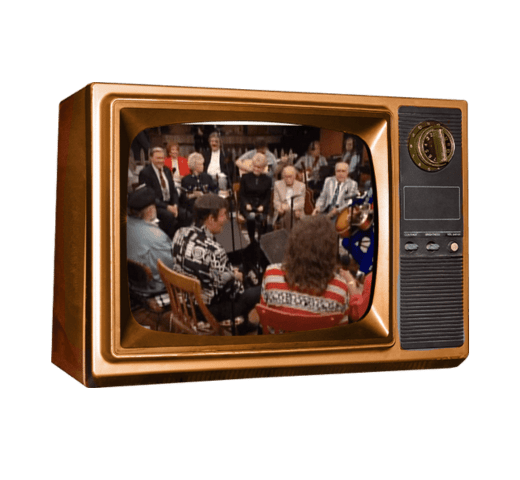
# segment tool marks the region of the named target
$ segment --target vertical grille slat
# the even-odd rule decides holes
[[[408,350],[430,349],[460,347],[464,342],[463,307],[463,269],[462,256],[452,256],[446,257],[440,256],[428,258],[402,256],[400,260],[399,326],[400,338],[402,348]]]

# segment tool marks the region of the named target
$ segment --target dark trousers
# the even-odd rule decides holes
[[[255,239],[255,231],[258,231],[259,239],[263,233],[264,234],[266,230],[267,215],[263,213],[247,212],[246,217],[245,215],[248,234],[252,243]]]
[[[192,220],[192,216],[186,209],[178,207],[178,216],[176,217],[169,211],[167,209],[158,207],[157,210],[157,217],[159,221],[159,226],[172,240],[176,231],[181,227],[190,225]]]
[[[234,305],[231,300],[226,300],[212,305],[208,305],[208,308],[218,321],[230,319],[233,312],[235,318],[241,316],[244,318],[244,323],[237,327],[237,332],[241,334],[251,330],[251,326],[248,321],[248,313],[259,303],[261,292],[261,286],[248,288],[234,300]],[[232,310],[234,306],[234,312]]]

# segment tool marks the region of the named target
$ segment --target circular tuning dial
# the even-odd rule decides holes
[[[455,143],[451,132],[441,123],[434,121],[426,121],[415,126],[409,137],[408,146],[410,155],[414,163],[423,170],[433,172],[438,171],[448,165],[453,156],[455,149]]]

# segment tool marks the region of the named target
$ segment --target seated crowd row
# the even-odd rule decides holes
[[[209,138],[210,149],[201,153],[193,152],[187,159],[179,155],[179,145],[175,142],[168,144],[168,158],[161,147],[154,147],[150,154],[150,163],[139,172],[138,179],[129,172],[129,181],[134,183],[133,187],[145,184],[156,192],[159,225],[171,239],[178,228],[192,224],[194,201],[204,193],[217,193],[226,198],[235,186],[239,185],[238,206],[231,205],[238,211],[238,218],[247,222],[247,230],[251,241],[255,241],[255,232],[260,236],[271,225],[278,225],[287,229],[304,215],[304,206],[308,214],[309,191],[311,196],[312,214],[325,213],[333,220],[345,208],[349,200],[358,194],[358,184],[352,177],[357,178],[361,162],[359,154],[353,152],[353,141],[350,136],[346,142],[346,152],[334,167],[334,176],[324,179],[319,176],[328,166],[327,160],[321,155],[319,142],[315,141],[310,144],[307,154],[301,157],[292,166],[292,159],[288,160],[287,156],[277,159],[263,142],[257,143],[256,148],[245,153],[233,163],[222,149],[219,134],[214,132]]]

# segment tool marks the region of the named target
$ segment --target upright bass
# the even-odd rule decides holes
[[[307,172],[305,168],[304,167],[303,172],[305,187],[305,196],[304,213],[307,215],[311,215],[315,208],[314,197],[314,195],[313,190],[308,187],[307,176]]]

